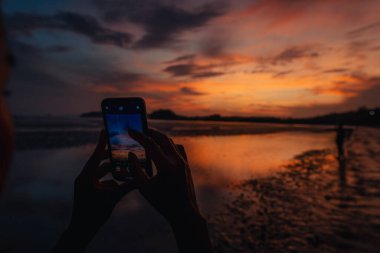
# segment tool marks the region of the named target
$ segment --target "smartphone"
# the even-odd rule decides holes
[[[101,105],[103,118],[108,140],[108,147],[110,154],[110,158],[113,168],[116,173],[114,175],[121,171],[130,171],[128,161],[128,153],[133,152],[138,158],[143,168],[145,168],[147,174],[151,176],[152,174],[152,163],[144,148],[137,142],[129,136],[128,131],[129,128],[146,134],[147,126],[147,122],[145,101],[141,98],[135,97],[128,97],[126,98],[107,98],[102,101]],[[126,178],[116,178],[122,180]]]

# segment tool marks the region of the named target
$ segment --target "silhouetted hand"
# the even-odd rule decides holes
[[[169,137],[162,133],[152,129],[148,129],[147,136],[130,128],[129,135],[143,146],[155,164],[157,169],[157,175],[150,178],[142,168],[135,154],[129,152],[129,162],[131,171],[139,185],[139,189],[142,194],[155,209],[165,217],[172,227],[180,250],[180,252],[212,252],[207,229],[207,225],[199,210],[197,203],[190,169],[185,151],[182,145],[176,145]]]
[[[199,210],[197,205],[194,191],[194,187],[189,166],[186,160],[186,155],[183,147],[179,145],[175,145],[171,139],[165,135],[153,129],[148,129],[148,136],[133,130],[129,131],[130,136],[140,143],[146,150],[156,165],[157,171],[157,176],[150,178],[140,166],[138,159],[134,153],[129,152],[129,162],[135,177],[141,186],[140,191],[145,198],[171,223],[175,222],[186,214],[199,214]]]
[[[95,150],[85,165],[82,171],[76,179],[74,186],[74,201],[72,217],[69,227],[63,235],[59,243],[56,248],[55,252],[83,252],[86,247],[98,230],[107,220],[110,216],[115,206],[124,195],[137,187],[135,181],[126,182],[120,185],[114,180],[99,181],[110,171],[111,163],[102,163],[103,160],[107,158],[108,154],[105,148],[107,142],[105,133],[103,129],[100,135],[98,144]]]

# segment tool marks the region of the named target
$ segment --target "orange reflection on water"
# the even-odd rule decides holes
[[[334,133],[328,133],[290,132],[280,132],[282,133],[247,135],[217,136],[179,137],[174,138],[175,142],[183,144],[186,149],[192,170],[195,183],[203,185],[222,185],[248,179],[267,176],[276,171],[280,170],[282,164],[296,155],[308,150],[322,149],[331,146],[333,143]]]

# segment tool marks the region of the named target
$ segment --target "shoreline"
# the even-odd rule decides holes
[[[232,187],[235,196],[232,201],[224,203],[225,209],[211,219],[211,226],[216,252],[367,252],[377,252],[378,247],[377,243],[380,239],[379,220],[380,181],[380,130],[363,128],[355,131],[352,137],[346,144],[346,160],[337,160],[337,153],[335,148],[308,151],[296,156],[284,166],[284,171],[273,176],[248,180]]]
[[[43,131],[16,131],[16,149],[19,150],[48,149],[57,149],[77,147],[82,146],[96,144],[100,130],[86,131],[63,131],[59,130]],[[250,131],[232,130],[216,131],[215,129],[205,130],[201,130],[173,131],[169,133],[169,136],[174,137],[199,137],[203,136],[212,137],[246,135],[260,135],[273,134],[285,132],[294,132],[318,134],[322,134],[328,132],[332,132],[335,130],[296,129],[288,128],[290,129],[272,129],[256,131]]]
[[[20,122],[16,122],[16,150],[46,149],[69,148],[92,144],[96,143],[102,125],[102,121],[85,121],[80,119],[76,121],[71,119],[57,120],[42,119],[41,121],[36,121],[32,119],[30,121]],[[249,135],[274,134],[272,133],[290,132],[325,133],[335,131],[335,126],[296,125],[264,123],[230,122],[207,122],[197,121],[193,122],[185,121],[175,121],[155,120],[149,122],[150,126],[159,130],[167,134],[172,137],[218,136]]]

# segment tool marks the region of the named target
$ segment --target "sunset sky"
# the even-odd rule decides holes
[[[213,0],[68,0],[62,1],[40,0],[4,0],[3,8],[10,44],[16,58],[16,65],[9,87],[10,92],[9,103],[14,114],[43,115],[70,115],[99,110],[101,98],[120,96],[141,96],[145,98],[149,111],[161,108],[169,108],[180,114],[191,115],[205,115],[217,113],[224,115],[263,115],[303,117],[331,112],[356,109],[361,106],[380,106],[380,0],[260,0],[219,1]]]

